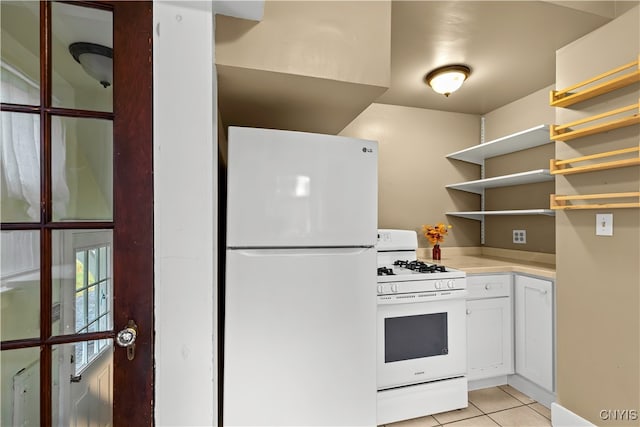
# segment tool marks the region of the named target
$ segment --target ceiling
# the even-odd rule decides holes
[[[554,83],[555,79],[555,51],[606,23],[639,2],[614,2],[472,1],[394,1],[392,5],[391,76],[391,87],[375,102],[465,113],[483,114]],[[455,63],[467,64],[473,72],[461,89],[447,98],[432,91],[424,82],[424,77],[432,68]]]
[[[372,102],[481,115],[553,84],[555,80],[555,54],[556,50],[585,35],[639,4],[640,0],[628,1],[425,1],[392,1],[391,26],[391,78],[389,89],[374,88],[366,94],[358,94],[346,87],[316,89],[318,78],[292,82],[292,75],[265,72],[218,65],[219,104],[223,122],[227,125],[252,126],[337,134]],[[470,66],[473,72],[461,89],[447,97],[434,93],[424,82],[424,76],[432,69],[452,63],[461,63]],[[243,33],[244,20],[222,19],[217,21],[216,34]]]

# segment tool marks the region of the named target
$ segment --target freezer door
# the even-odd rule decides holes
[[[375,249],[360,249],[310,250],[295,252],[288,250],[227,250],[225,304],[223,420],[227,426],[376,426],[376,296]]]
[[[229,127],[227,247],[302,247],[335,246],[373,246],[377,241],[377,142],[344,137],[265,129]]]

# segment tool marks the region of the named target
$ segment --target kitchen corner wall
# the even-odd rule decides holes
[[[556,216],[557,272],[556,287],[557,309],[557,391],[559,404],[596,425],[638,425],[637,416],[640,404],[640,209],[611,209],[558,211]],[[640,7],[636,7],[618,18],[556,52],[556,83],[559,90],[636,60],[640,51]],[[588,194],[640,191],[640,171],[638,166],[556,177],[557,194],[583,195]],[[640,129],[638,125],[628,127],[555,144],[555,159],[565,159],[640,145]],[[561,124],[637,103],[640,96],[639,83],[635,84],[569,107],[556,109],[556,123]],[[613,237],[595,236],[596,213],[613,213]],[[635,410],[636,419],[620,415],[623,410]],[[619,411],[617,417],[601,417],[602,411]]]
[[[456,113],[382,104],[372,104],[339,134],[342,135],[379,141],[379,189],[378,224],[380,228],[394,228],[421,231],[421,225],[442,222],[452,224],[453,228],[443,245],[443,251],[448,246],[480,246],[480,222],[445,215],[446,211],[478,210],[480,205],[479,195],[446,189],[447,184],[477,179],[479,175],[479,166],[446,159],[446,155],[479,143],[480,119],[478,115]],[[419,232],[419,247],[430,247],[425,238]]]
[[[534,216],[516,216],[485,217],[485,246],[490,247],[548,253],[555,253],[555,221],[553,217],[540,215]],[[551,85],[497,109],[485,115],[485,143],[493,140],[543,124],[551,124],[555,121],[554,109],[549,106],[549,91],[555,87]],[[533,209],[549,207],[549,194],[554,192],[554,181],[540,183],[488,189],[485,193],[485,210]],[[549,160],[554,157],[554,144],[548,144],[534,148],[492,158],[485,161],[485,178],[539,169],[549,169]],[[514,229],[527,231],[527,244],[513,244],[512,233]]]
[[[263,20],[256,23],[223,16],[216,17],[216,62],[220,85],[219,95],[221,116],[226,125],[258,127],[336,134],[373,102],[390,86],[391,30],[391,1],[265,1]]]

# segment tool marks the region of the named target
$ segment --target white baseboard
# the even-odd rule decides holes
[[[552,427],[595,427],[595,425],[560,405],[555,402],[551,404]]]
[[[545,406],[548,407],[556,400],[556,394],[548,391],[517,374],[508,376],[508,384]]]
[[[505,385],[508,383],[506,374],[501,376],[493,377],[474,380],[469,380],[468,387],[469,391],[499,386],[501,385]]]

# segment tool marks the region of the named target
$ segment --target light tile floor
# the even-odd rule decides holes
[[[469,406],[466,408],[385,425],[385,427],[422,427],[445,426],[468,427],[500,426],[505,427],[534,427],[551,426],[551,414],[549,409],[510,386],[505,385],[484,389],[476,390],[469,392]]]

